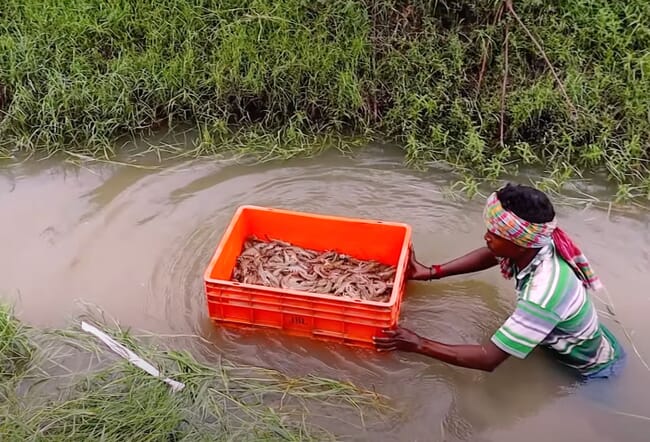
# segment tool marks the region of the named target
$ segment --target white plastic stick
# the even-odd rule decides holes
[[[82,330],[90,333],[97,337],[116,353],[133,364],[155,377],[160,378],[171,387],[174,392],[182,390],[185,386],[183,383],[167,378],[161,378],[160,372],[155,367],[109,336],[92,325],[82,321],[81,326]]]

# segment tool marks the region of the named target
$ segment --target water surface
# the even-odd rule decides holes
[[[400,151],[391,147],[371,146],[346,157],[330,151],[316,158],[252,165],[210,159],[159,163],[142,160],[145,168],[93,162],[77,166],[57,159],[6,164],[0,170],[0,269],[0,292],[15,302],[17,314],[28,323],[40,326],[65,326],[79,311],[79,301],[95,304],[125,325],[162,334],[198,334],[209,340],[216,350],[237,361],[274,368],[293,376],[309,373],[351,381],[391,397],[400,412],[388,422],[370,423],[367,430],[359,430],[356,416],[334,416],[341,421],[331,429],[355,440],[444,441],[647,441],[650,435],[650,401],[650,374],[637,358],[619,326],[608,319],[604,321],[625,344],[631,358],[621,379],[584,387],[541,350],[524,361],[511,358],[491,374],[459,368],[417,355],[401,353],[383,354],[285,336],[277,332],[233,330],[215,326],[207,319],[201,276],[228,222],[239,205],[252,204],[339,215],[406,222],[412,226],[416,253],[422,262],[432,263],[454,258],[482,244],[482,198],[471,201],[447,198],[450,175],[441,171],[417,172],[404,168]],[[597,208],[557,204],[560,223],[584,249],[609,289],[618,317],[632,335],[640,353],[650,358],[650,293],[648,212],[626,214]],[[515,301],[512,283],[502,279],[496,270],[429,283],[409,283],[400,322],[428,337],[448,343],[476,343],[489,338],[509,314]],[[610,190],[593,184],[589,191],[605,198]]]

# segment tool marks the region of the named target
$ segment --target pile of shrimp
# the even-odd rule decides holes
[[[365,261],[332,251],[322,252],[301,248],[280,240],[263,241],[253,237],[247,237],[233,272],[233,280],[242,283],[340,296],[372,301],[387,302],[390,297],[396,272],[395,266],[386,265],[375,261]]]

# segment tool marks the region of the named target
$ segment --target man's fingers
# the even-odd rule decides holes
[[[376,341],[374,346],[378,349],[396,349],[397,347],[397,343],[391,340],[386,340],[382,341]]]
[[[394,342],[394,339],[389,337],[375,337],[373,339],[376,344],[385,344]]]
[[[393,351],[398,349],[398,344],[394,337],[373,337],[373,342],[374,340],[376,350],[382,352],[386,352]],[[386,330],[383,332],[392,335],[396,333],[391,330]]]
[[[376,349],[381,352],[393,351],[398,349],[398,344],[395,338],[399,331],[396,330],[381,330],[386,336],[379,336],[373,337]]]
[[[397,349],[397,343],[394,339],[390,338],[375,338],[374,340],[376,349],[380,351],[392,351]]]

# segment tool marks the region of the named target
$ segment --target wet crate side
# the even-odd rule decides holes
[[[393,327],[397,320],[394,309],[389,306],[376,306],[342,298],[338,303],[318,299],[312,300],[304,297],[282,293],[271,293],[261,289],[243,289],[239,287],[227,287],[211,285],[207,288],[209,315],[213,320],[280,329],[291,334],[327,340],[346,341],[360,345],[371,346],[372,337],[380,333],[381,329]]]

